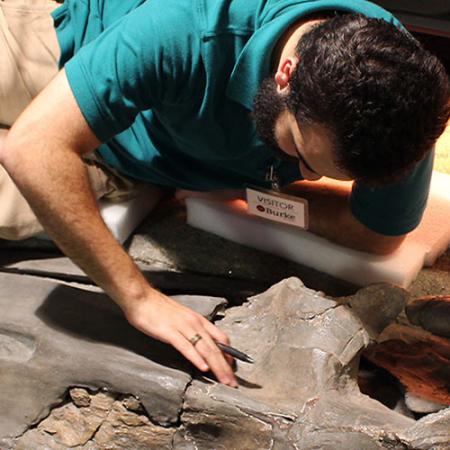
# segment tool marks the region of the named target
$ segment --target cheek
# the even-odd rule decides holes
[[[284,132],[284,130],[281,130],[279,126],[275,130],[275,138],[279,148],[287,155],[292,157],[293,161],[297,161],[296,155],[295,154],[295,150],[292,149],[292,144],[290,139],[288,133]]]
[[[300,162],[299,164],[299,168],[302,175],[304,179],[310,181],[314,181],[318,180],[322,178],[322,175],[320,175],[314,172],[312,172],[305,166]]]

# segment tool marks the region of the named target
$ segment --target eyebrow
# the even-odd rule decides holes
[[[298,149],[296,145],[294,145],[295,150],[297,154],[298,158],[305,166],[308,170],[318,175],[319,175],[307,162],[303,156],[301,154]]]

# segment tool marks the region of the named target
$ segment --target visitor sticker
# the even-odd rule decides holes
[[[301,198],[263,189],[253,188],[246,188],[246,195],[248,207],[248,213],[254,215],[273,221],[291,225],[299,227],[303,229],[308,229],[308,203],[306,199]]]

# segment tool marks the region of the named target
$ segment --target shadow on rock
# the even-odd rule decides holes
[[[72,337],[86,341],[108,344],[125,349],[149,359],[155,362],[169,367],[186,371],[190,370],[187,362],[170,346],[153,339],[133,328],[125,319],[119,307],[114,304],[105,294],[87,291],[67,286],[57,286],[49,295],[35,313],[47,326]]]

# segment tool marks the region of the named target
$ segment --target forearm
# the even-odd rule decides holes
[[[332,180],[324,178],[319,181],[310,182],[304,181],[293,184],[287,188],[287,192],[307,199],[309,203],[309,213],[310,231],[338,244],[358,250],[381,255],[389,254],[397,248],[403,240],[405,236],[393,237],[379,234],[369,229],[362,224],[352,215],[348,201],[351,190],[351,183]]]
[[[103,222],[90,187],[82,156],[100,145],[100,143],[83,116],[73,95],[63,70],[31,104],[19,118],[8,134],[4,145],[0,150],[0,164],[3,164],[28,201],[49,234],[66,254],[71,258],[100,286],[119,304],[131,324],[144,333],[152,337],[171,344],[202,371],[211,369],[220,381],[233,386],[238,386],[229,364],[214,342],[229,343],[227,336],[205,318],[152,288],[146,281],[132,260],[116,241]],[[202,341],[194,346],[190,340],[199,333]]]
[[[99,213],[94,197],[91,192],[85,167],[79,155],[72,151],[64,148],[58,143],[41,140],[30,142],[23,138],[21,145],[26,146],[26,151],[16,151],[14,157],[6,160],[7,169],[32,207],[50,236],[64,252],[71,258],[124,309],[124,301],[149,295],[149,287],[132,261],[106,228]]]
[[[125,300],[148,295],[150,288],[127,254],[115,240],[105,225],[99,213],[81,156],[101,144],[85,125],[73,99],[67,100],[59,99],[61,92],[68,91],[67,83],[62,73],[47,89],[49,95],[39,95],[20,117],[8,133],[4,145],[0,150],[0,160],[27,200],[50,236],[64,252],[72,259],[123,308]],[[57,113],[58,107],[68,115]]]

